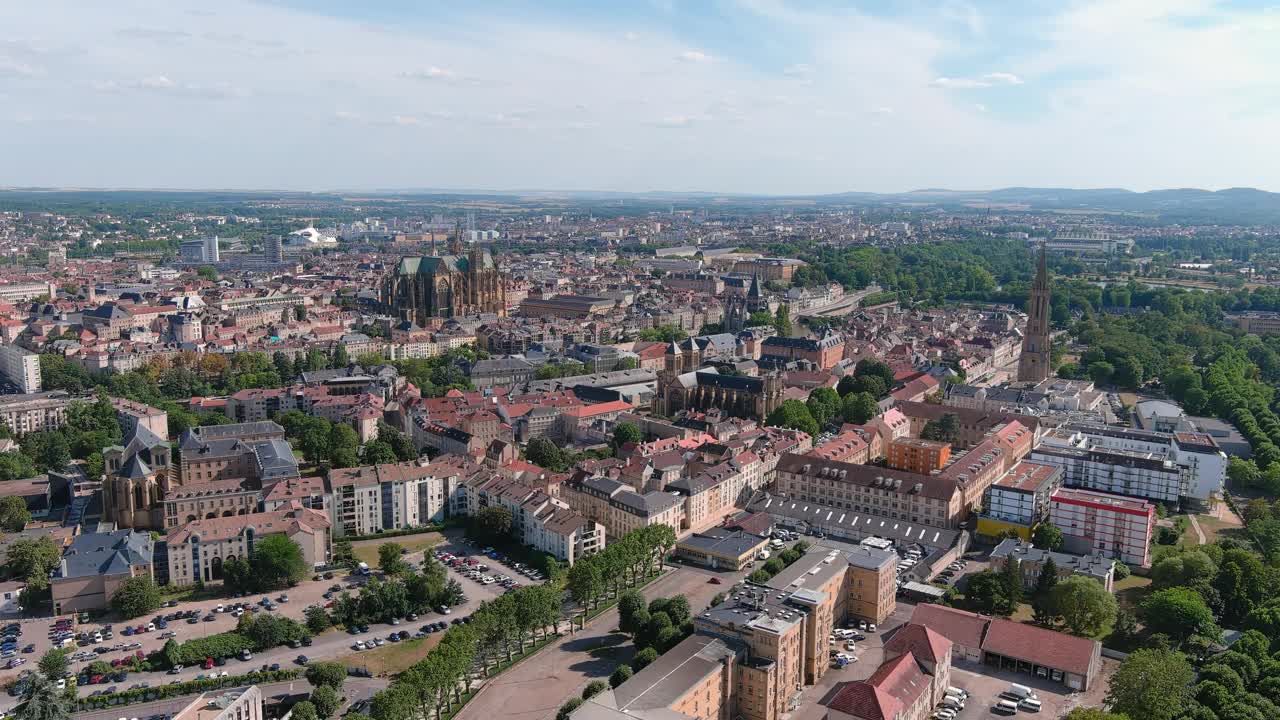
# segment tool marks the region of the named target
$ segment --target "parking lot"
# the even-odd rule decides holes
[[[266,595],[186,602],[156,611],[160,616],[181,613],[198,619],[193,623],[186,617],[168,622],[166,628],[146,629],[153,619],[151,615],[126,622],[116,620],[73,625],[74,632],[99,630],[110,624],[113,636],[82,647],[72,642],[72,652],[85,653],[71,663],[72,670],[77,673],[92,660],[117,661],[140,652],[147,654],[162,647],[170,634],[178,642],[234,629],[239,618],[231,610],[240,602],[255,606],[258,612],[269,612],[301,621],[308,605],[323,605],[329,600],[323,596],[335,584],[354,594],[363,578],[341,571],[330,579],[308,580],[287,591],[288,602],[280,602],[280,592],[269,594],[274,610],[264,610],[261,601]],[[153,686],[194,679],[197,675],[215,673],[241,674],[268,665],[292,666],[298,655],[305,654],[310,659],[335,659],[352,653],[353,637],[341,632],[330,631],[317,636],[310,647],[294,648],[283,646],[256,654],[248,661],[234,659],[208,670],[202,667],[189,667],[176,674],[160,672],[130,673],[124,680],[80,687],[80,695],[87,695],[94,691],[123,690],[141,682]],[[391,632],[407,631],[412,634],[431,622],[447,622],[467,616],[483,602],[497,597],[505,590],[497,580],[490,584],[475,581],[451,570],[448,575],[461,584],[467,600],[462,606],[451,608],[449,616],[430,612],[410,624],[393,625],[373,624],[361,638],[371,642],[381,638],[385,644]],[[31,669],[42,655],[55,644],[54,624],[59,618],[44,617],[11,620],[23,631],[16,641],[16,651],[6,662],[16,657],[28,661],[10,669],[0,664],[0,683],[12,680],[21,672]],[[476,550],[464,542],[460,532],[449,532],[440,547],[458,555],[475,554]],[[0,710],[10,709],[18,700],[0,694]],[[497,574],[518,575],[512,569],[492,563]],[[421,563],[422,551],[405,555],[406,562]],[[143,633],[125,635],[125,627],[144,627]],[[532,584],[535,580],[519,575],[519,583]],[[219,604],[223,604],[224,612],[214,612]],[[75,620],[69,616],[61,616],[65,620]]]

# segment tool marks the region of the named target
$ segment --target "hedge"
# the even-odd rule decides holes
[[[179,644],[179,662],[184,665],[192,665],[202,662],[207,658],[229,658],[239,656],[243,651],[248,650],[252,652],[255,648],[255,643],[247,636],[234,632],[227,632],[198,638]],[[163,650],[159,653],[163,658]]]
[[[76,702],[76,712],[82,712],[194,694],[230,687],[293,680],[299,677],[300,673],[295,669],[284,669],[277,671],[257,671],[245,674],[199,680],[195,680],[149,688],[136,688],[112,694],[78,698]]]

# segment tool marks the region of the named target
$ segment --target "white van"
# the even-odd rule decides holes
[[[1019,703],[1019,707],[1023,710],[1031,712],[1039,712],[1041,708],[1041,704],[1039,700],[1034,698],[1026,698]]]
[[[950,696],[957,696],[963,698],[967,698],[970,694],[963,689],[954,686],[950,686],[945,689],[944,694]]]
[[[964,703],[962,699],[952,696],[945,696],[939,704],[940,707],[945,708],[952,709],[958,712],[964,709]]]
[[[993,712],[1002,714],[1013,715],[1017,713],[1018,709],[1018,705],[1011,701],[1007,700],[999,700],[992,709]]]
[[[1027,686],[1015,683],[1011,685],[1009,689],[1003,694],[1020,701],[1029,698],[1037,699],[1036,694]]]

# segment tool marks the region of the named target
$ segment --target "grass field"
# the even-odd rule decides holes
[[[357,560],[365,562],[375,568],[378,564],[378,546],[388,542],[398,544],[412,553],[428,549],[443,541],[443,536],[435,531],[416,535],[404,536],[387,539],[374,539],[352,542],[353,553]]]
[[[377,649],[351,653],[337,659],[349,667],[365,667],[375,676],[392,675],[402,672],[423,659],[441,640],[443,633],[435,633],[425,638],[405,641],[397,643],[388,643]]]

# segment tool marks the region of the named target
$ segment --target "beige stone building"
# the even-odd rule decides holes
[[[181,586],[221,580],[223,563],[233,558],[247,558],[252,552],[255,543],[268,536],[283,535],[297,544],[309,568],[328,562],[330,550],[330,522],[325,513],[299,506],[271,512],[191,521],[172,531],[165,539],[168,556],[168,580],[171,585]]]

